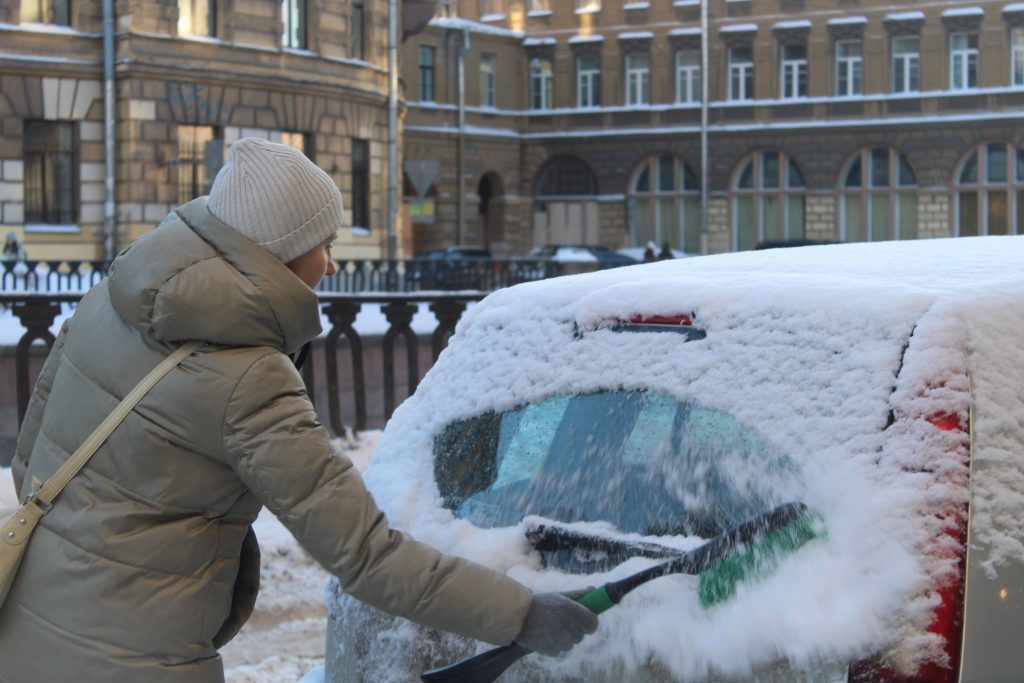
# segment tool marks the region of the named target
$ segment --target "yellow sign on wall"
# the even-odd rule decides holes
[[[434,224],[435,208],[434,198],[408,200],[409,212],[411,222],[423,224],[426,223]]]

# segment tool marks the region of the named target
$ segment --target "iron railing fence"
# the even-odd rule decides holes
[[[318,405],[318,412],[326,415],[329,426],[336,435],[346,433],[346,425],[358,432],[367,429],[369,412],[384,418],[376,420],[381,426],[393,413],[400,392],[407,396],[413,393],[422,375],[437,358],[453,333],[457,322],[470,303],[480,300],[486,293],[466,291],[457,293],[429,292],[348,294],[342,293],[320,293],[319,298],[322,313],[328,322],[324,336],[316,342],[317,351],[309,355],[301,370],[310,396],[326,401],[326,406]],[[31,346],[41,340],[48,350],[56,340],[51,330],[57,318],[80,301],[82,293],[0,292],[0,315],[12,315],[19,320],[24,331],[16,345],[14,357],[14,389],[19,427],[24,418],[32,388],[30,376]],[[386,323],[381,334],[375,334],[373,353],[366,347],[366,338],[355,329],[356,317],[368,307],[378,307]],[[424,309],[434,314],[436,325],[429,335],[412,330],[413,317]],[[367,404],[371,394],[383,404],[374,408]],[[374,368],[366,360],[379,356],[380,360]],[[34,364],[37,373],[42,361],[38,360]]]
[[[511,285],[566,274],[566,264],[540,259],[515,258],[509,259],[430,260],[426,259],[336,259],[338,271],[321,282],[319,291],[328,293],[452,291],[471,290],[490,291]],[[104,260],[26,260],[0,262],[0,292],[79,292],[87,290],[105,277],[110,263]]]

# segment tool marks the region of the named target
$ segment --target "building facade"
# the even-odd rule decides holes
[[[114,4],[115,55],[113,119],[105,118],[104,89],[103,10],[100,0],[0,0],[0,233],[16,232],[31,259],[98,259],[123,247],[158,223],[174,207],[208,191],[230,142],[244,136],[259,136],[299,147],[334,178],[343,194],[348,224],[339,237],[338,258],[380,258],[388,240],[386,206],[388,121],[387,52],[387,3],[382,0],[117,0]],[[113,221],[106,220],[105,131],[114,130]]]
[[[799,240],[849,241],[1024,233],[1024,3],[899,0],[705,0],[574,0],[443,0],[427,29],[404,44],[403,65],[406,105],[404,140],[406,202],[412,216],[412,245],[418,249],[456,242],[489,245],[496,254],[518,254],[550,242],[599,242],[615,248],[665,242],[691,253],[745,250],[767,242]],[[702,137],[706,135],[707,165],[702,169]]]

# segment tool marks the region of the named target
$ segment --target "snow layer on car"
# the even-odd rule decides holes
[[[969,390],[965,380],[969,368],[976,396],[974,457],[975,470],[973,512],[977,537],[992,550],[987,569],[996,573],[1002,562],[1024,560],[1022,405],[1024,314],[1024,241],[1019,238],[965,238],[925,242],[824,246],[669,261],[521,285],[494,293],[465,316],[445,353],[386,428],[366,480],[393,524],[434,545],[499,569],[537,590],[564,590],[622,577],[652,563],[636,557],[604,575],[576,576],[540,567],[536,554],[528,555],[522,526],[481,530],[445,511],[433,479],[431,444],[445,424],[490,410],[502,411],[557,393],[588,392],[603,388],[647,388],[726,412],[764,436],[799,465],[803,480],[797,496],[823,517],[828,535],[790,556],[766,580],[742,585],[734,598],[705,612],[697,603],[695,577],[666,577],[645,585],[602,617],[599,631],[562,659],[536,658],[553,675],[612,669],[628,675],[651,660],[685,681],[714,675],[743,676],[780,659],[799,669],[883,652],[901,670],[912,673],[922,661],[943,660],[941,640],[926,630],[938,598],[933,586],[955,569],[950,553],[934,547],[947,521],[936,515],[967,499],[966,463],[951,455],[963,444],[960,433],[936,430],[922,418],[951,407],[966,425]],[[608,323],[633,315],[692,313],[708,337],[684,344],[680,335],[611,332]],[[891,412],[898,420],[884,435]],[[905,351],[906,370],[896,378]]]

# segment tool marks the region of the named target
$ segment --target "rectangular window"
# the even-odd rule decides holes
[[[200,126],[178,125],[178,156],[177,160],[178,180],[178,203],[184,203],[196,197],[207,195],[214,179],[222,164],[224,143],[220,129],[208,126]]]
[[[529,0],[528,7],[528,13],[537,13],[550,12],[550,0]]]
[[[185,36],[216,36],[216,0],[178,0],[178,35]]]
[[[21,0],[20,13],[20,23],[35,23],[71,26],[71,0]]]
[[[952,33],[950,37],[950,88],[956,90],[968,89],[977,87],[978,65],[978,33]]]
[[[844,40],[836,42],[836,82],[837,96],[851,96],[863,94],[863,65],[862,42],[858,40]]]
[[[481,105],[485,107],[496,107],[496,55],[484,53],[480,55],[481,91]]]
[[[437,5],[436,16],[443,18],[457,17],[457,0],[439,0]]]
[[[781,97],[785,99],[807,97],[807,79],[808,67],[806,45],[792,45],[783,45],[781,49],[782,54],[781,67],[782,71],[781,76],[782,90]]]
[[[352,139],[351,165],[352,179],[352,205],[351,216],[352,226],[365,229],[370,229],[369,202],[370,179],[369,174],[370,167],[369,152],[369,144],[367,140],[359,139]]]
[[[38,121],[25,121],[24,128],[24,218],[26,223],[58,224],[76,224],[78,220],[78,150],[76,125],[70,122]]]
[[[480,0],[480,16],[482,19],[490,17],[495,17],[504,16],[504,4],[503,0]]]
[[[305,0],[282,0],[281,6],[282,20],[282,48],[305,49],[307,44],[307,30],[306,25],[307,21]]]
[[[435,101],[435,87],[434,78],[435,56],[435,48],[431,46],[420,46],[420,62],[419,66],[420,78],[420,101],[431,102]]]
[[[894,93],[906,93],[919,91],[919,65],[920,61],[919,48],[919,38],[915,36],[897,36],[892,39],[892,89]]]
[[[700,51],[695,49],[685,49],[676,52],[676,102],[699,102],[701,98],[702,85],[701,80],[701,66]]]
[[[364,0],[351,0],[351,55],[352,59],[365,60],[365,9]]]
[[[552,107],[553,84],[552,79],[552,65],[550,60],[535,58],[530,63],[530,104],[532,109],[548,109]]]
[[[650,62],[648,54],[628,54],[626,58],[626,105],[644,105],[650,103]]]
[[[1012,84],[1015,86],[1024,86],[1024,28],[1013,28],[1011,31],[1011,62]]]
[[[600,58],[595,55],[577,58],[577,107],[599,107],[601,102],[600,83]]]
[[[729,48],[729,85],[728,90],[729,100],[746,100],[753,99],[754,75],[753,50],[749,47]]]
[[[600,0],[576,0],[576,13],[587,13],[600,11],[601,5]]]

